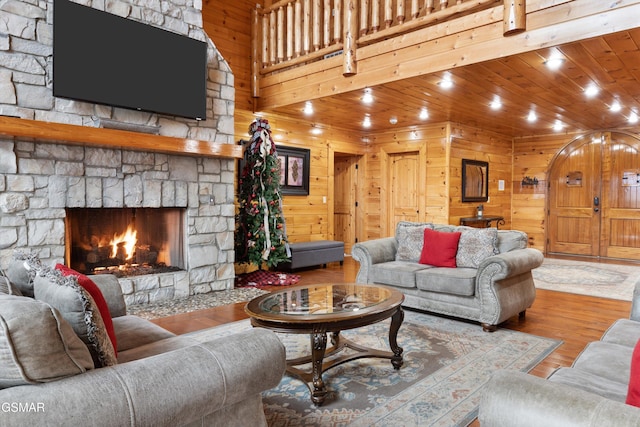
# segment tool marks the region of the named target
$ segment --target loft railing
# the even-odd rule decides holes
[[[343,75],[356,74],[355,52],[358,47],[375,43],[405,33],[471,13],[492,8],[504,2],[504,26],[506,35],[524,30],[525,20],[524,0],[281,0],[264,9],[255,9],[252,35],[253,45],[254,81],[264,75],[343,53]]]

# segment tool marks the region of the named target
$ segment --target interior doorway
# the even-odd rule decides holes
[[[632,135],[620,132],[597,132],[575,139],[558,153],[552,163],[549,174],[547,253],[640,260],[640,140]]]
[[[358,242],[361,235],[362,219],[359,214],[358,183],[359,162],[362,156],[335,152],[334,158],[334,239],[338,241],[344,241],[345,253],[349,254],[353,245]]]

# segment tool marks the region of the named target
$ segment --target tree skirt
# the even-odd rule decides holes
[[[253,272],[237,275],[235,279],[235,287],[250,287],[273,286],[285,286],[294,285],[298,283],[300,279],[299,275],[278,272],[274,272],[263,270],[257,270]]]

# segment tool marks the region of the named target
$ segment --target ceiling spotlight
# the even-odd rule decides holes
[[[363,127],[365,128],[369,128],[371,125],[371,120],[369,115],[367,113],[364,118],[362,124]]]
[[[420,120],[425,120],[429,118],[429,114],[427,109],[428,108],[424,107],[420,110],[419,117]]]
[[[632,124],[633,124],[637,123],[639,119],[637,114],[635,111],[631,111],[631,112],[628,118],[628,122]]]
[[[531,110],[530,111],[527,116],[527,121],[530,122],[534,122],[537,120],[537,116],[535,112],[536,111]]]
[[[362,102],[366,104],[371,104],[373,101],[372,90],[369,88],[365,88],[364,90],[364,94],[362,98]]]
[[[438,84],[441,88],[446,89],[453,87],[453,82],[450,75],[445,75],[441,81]]]
[[[622,107],[620,103],[616,99],[610,106],[610,111],[613,112],[617,112],[621,111]]]
[[[561,57],[557,56],[553,56],[549,58],[543,63],[551,70],[554,71],[559,69],[565,61],[565,59]]]
[[[594,84],[592,83],[586,88],[584,92],[587,97],[592,97],[596,96],[599,92],[599,88]]]
[[[391,116],[389,120],[389,123],[393,125],[397,124],[398,122],[398,120],[396,116]]]
[[[313,114],[314,110],[313,111],[313,106],[311,101],[306,101],[305,104],[303,111],[303,112],[305,115],[309,115]]]
[[[311,133],[314,135],[318,135],[322,134],[322,129],[317,127],[314,125],[312,125]]]
[[[553,126],[553,130],[556,131],[562,131],[563,127],[564,127],[561,121],[560,120],[556,120]]]
[[[490,108],[494,110],[499,110],[502,106],[502,104],[499,97],[497,95],[492,102],[489,104]]]

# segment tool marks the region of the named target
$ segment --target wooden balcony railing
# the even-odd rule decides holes
[[[265,9],[255,9],[253,27],[254,83],[260,76],[339,54],[343,54],[343,74],[352,75],[356,73],[356,49],[361,46],[368,45],[428,26],[479,11],[496,7],[504,3],[504,34],[509,35],[524,30],[525,0],[282,0]]]

